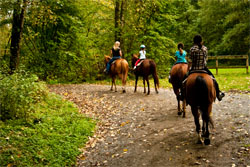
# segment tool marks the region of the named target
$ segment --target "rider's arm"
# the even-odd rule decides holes
[[[189,56],[187,56],[188,66],[188,70],[190,70],[192,65],[193,52],[191,50]]]
[[[119,51],[120,57],[122,57],[122,51],[121,50]]]

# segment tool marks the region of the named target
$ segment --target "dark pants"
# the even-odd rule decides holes
[[[107,63],[106,70],[108,72],[109,72],[111,65],[112,62],[116,60],[122,58],[120,57],[114,57]]]

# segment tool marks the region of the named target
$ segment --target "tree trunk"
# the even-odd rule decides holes
[[[120,15],[120,21],[119,34],[121,45],[121,49],[124,50],[123,46],[124,48],[124,40],[122,36],[124,35],[122,35],[123,33],[123,28],[125,23],[124,14],[125,4],[126,0],[122,0],[121,2]]]
[[[27,4],[27,2],[26,0],[20,1],[22,0],[17,0],[17,1],[14,5],[13,15],[12,28],[11,40],[10,53],[11,53],[10,60],[10,73],[12,73],[17,69],[19,64],[20,46],[22,35],[23,28],[24,22],[24,16]]]
[[[115,3],[115,41],[120,41],[119,27],[121,27],[119,25],[120,19],[119,15],[120,11],[120,0],[116,0]]]

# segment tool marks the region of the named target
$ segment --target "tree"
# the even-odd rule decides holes
[[[11,54],[10,61],[10,69],[12,74],[16,69],[17,69],[19,64],[20,50],[20,45],[22,37],[23,28],[24,22],[24,18],[25,12],[27,5],[27,1],[25,0],[18,0],[14,3],[13,16],[12,26],[11,41],[11,45],[10,50]]]

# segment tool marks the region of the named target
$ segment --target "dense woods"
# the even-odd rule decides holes
[[[139,51],[140,44],[146,44],[147,58],[154,59],[157,65],[159,76],[164,78],[168,73],[169,69],[174,61],[173,57],[178,42],[182,42],[186,45],[184,49],[188,51],[192,44],[192,39],[195,34],[201,34],[204,39],[204,44],[208,47],[210,55],[226,55],[249,54],[250,5],[250,1],[246,0],[171,0],[167,1],[163,0],[50,0],[42,1],[36,0],[32,1],[22,0],[1,0],[0,5],[0,56],[1,72],[4,73],[20,68],[37,75],[41,80],[61,82],[79,82],[98,79],[102,79],[105,77],[102,72],[104,68],[104,54],[109,54],[113,43],[118,39],[121,43],[121,47],[125,58],[131,63],[131,54]]]

